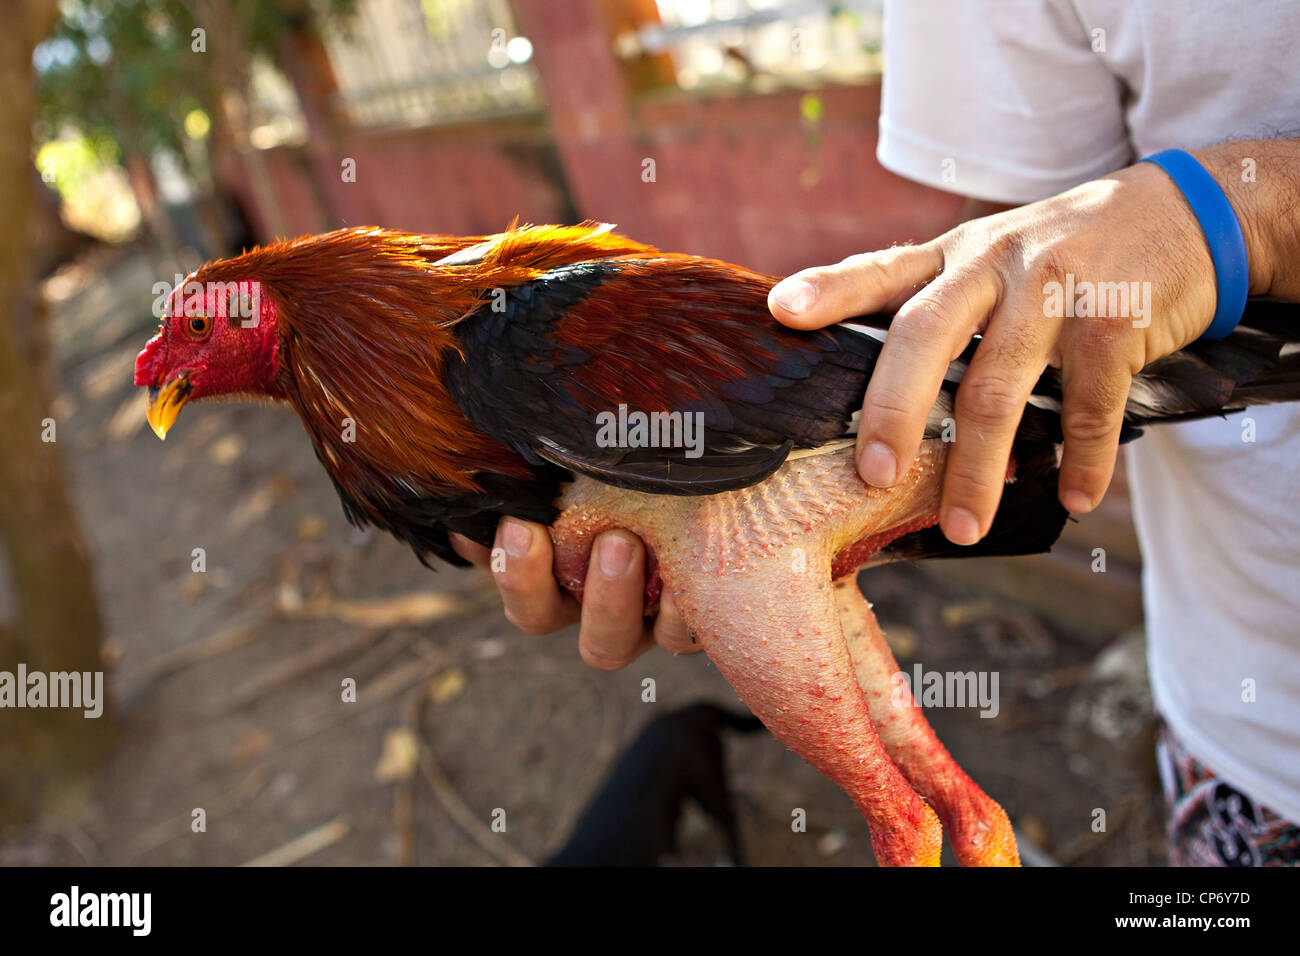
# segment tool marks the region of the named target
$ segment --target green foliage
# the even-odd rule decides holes
[[[175,0],[74,0],[63,5],[63,14],[53,33],[38,49],[34,59],[38,71],[39,115],[51,136],[66,124],[77,127],[91,140],[107,139],[123,147],[145,151],[176,144],[186,113],[211,101],[212,91],[205,55],[190,52],[190,30],[196,26],[188,10]]]
[[[91,141],[112,141],[123,151],[151,152],[159,148],[178,149],[185,136],[185,118],[197,109],[213,119],[220,116],[218,99],[223,87],[247,82],[246,67],[253,54],[273,55],[275,44],[287,29],[309,26],[310,16],[307,0],[63,0],[59,24],[33,56],[38,78],[41,139],[54,137],[65,124],[77,127]],[[325,7],[332,16],[350,13],[355,0],[329,0]],[[196,50],[195,31],[202,29],[202,52]],[[230,70],[232,63],[242,64],[243,70]]]
[[[84,137],[73,137],[48,142],[41,146],[37,154],[36,163],[46,181],[53,180],[56,187],[64,196],[83,187],[98,170],[117,163],[120,159],[116,144],[109,140]]]

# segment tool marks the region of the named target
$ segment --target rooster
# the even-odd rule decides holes
[[[775,278],[710,259],[662,253],[598,225],[518,227],[490,237],[425,236],[358,227],[277,243],[201,267],[171,294],[161,328],[136,359],[135,383],[148,389],[147,420],[161,439],[189,401],[243,395],[287,402],[296,410],[352,524],[381,527],[410,545],[420,560],[463,564],[447,537],[452,531],[488,546],[503,515],[544,523],[552,530],[557,580],[580,600],[593,538],[617,526],[638,534],[647,544],[646,613],[668,587],[687,626],[726,679],[769,729],[848,793],[867,820],[877,859],[891,865],[937,865],[944,827],[959,861],[967,865],[1016,865],[1017,847],[1007,815],[956,765],[913,702],[871,609],[853,582],[858,568],[894,560],[1040,552],[1052,546],[1068,516],[1056,499],[1061,394],[1060,373],[1048,368],[1026,407],[1008,466],[1002,504],[989,534],[976,546],[956,547],[936,527],[946,450],[941,431],[975,343],[951,365],[917,460],[893,488],[869,488],[856,474],[853,455],[854,416],[890,322],[882,315],[816,331],[793,331],[772,321],[765,301]],[[1124,441],[1146,425],[1300,397],[1294,306],[1255,300],[1237,332],[1219,343],[1198,343],[1151,364],[1135,378],[1125,415]]]

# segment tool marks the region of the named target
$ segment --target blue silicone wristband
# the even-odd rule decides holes
[[[1216,312],[1202,338],[1214,340],[1224,338],[1234,330],[1243,315],[1248,294],[1249,270],[1246,245],[1237,215],[1220,186],[1198,161],[1184,150],[1170,149],[1147,156],[1141,161],[1154,163],[1167,173],[1182,192],[1201,227],[1208,244],[1215,271],[1217,295]]]

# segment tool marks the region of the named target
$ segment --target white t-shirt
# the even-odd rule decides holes
[[[1018,203],[1039,200],[1168,147],[1193,149],[1228,140],[1300,136],[1300,1],[1255,0],[1245,5],[1212,0],[899,0],[886,2],[883,96],[878,158],[888,170],[938,188],[991,201]],[[1300,816],[1300,404],[1249,409],[1233,417],[1152,428],[1127,451],[1132,497],[1144,562],[1143,582],[1153,691],[1157,707],[1191,753],[1246,794],[1295,822]]]

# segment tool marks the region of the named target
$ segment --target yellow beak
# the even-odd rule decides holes
[[[168,431],[174,423],[181,409],[188,400],[191,390],[188,373],[184,373],[161,388],[155,386],[149,388],[146,410],[147,421],[159,438],[164,440]]]

